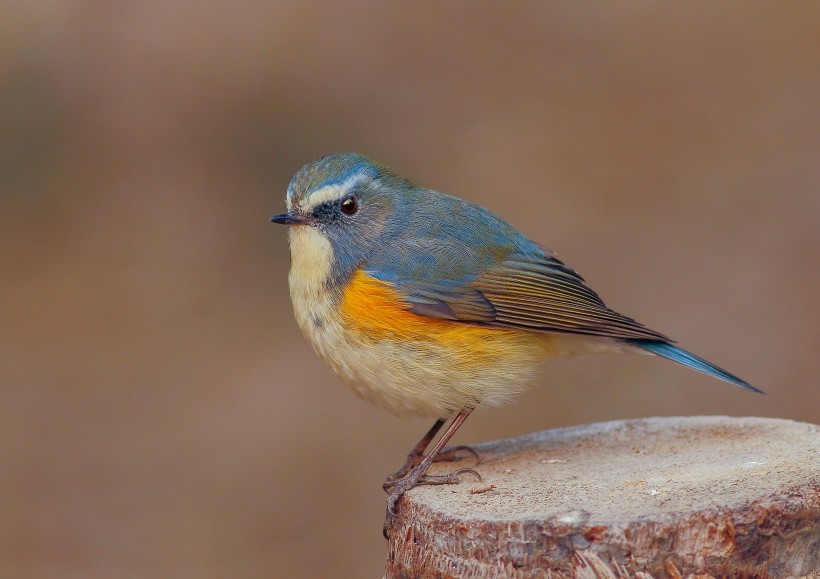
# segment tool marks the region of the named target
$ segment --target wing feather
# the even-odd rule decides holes
[[[520,259],[506,260],[497,266],[491,268],[475,279],[471,286],[485,297],[496,309],[495,325],[514,326],[518,325],[539,330],[577,333],[622,338],[636,338],[669,340],[665,336],[647,328],[633,319],[608,308],[597,294],[584,284],[583,278],[567,267],[553,267],[555,259],[545,255],[541,263]]]
[[[372,276],[389,281],[404,296],[409,310],[420,315],[492,327],[521,328],[529,331],[574,333],[626,339],[641,339],[671,341],[666,336],[645,327],[633,319],[608,308],[598,294],[588,287],[577,272],[553,256],[545,253],[534,244],[523,249],[512,247],[492,255],[481,248],[474,249],[452,239],[442,251],[442,240],[416,240],[411,251],[402,252],[404,259],[390,262],[372,263],[364,266]],[[450,256],[447,260],[432,260],[431,254]]]

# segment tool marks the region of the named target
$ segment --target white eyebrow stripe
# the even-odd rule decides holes
[[[317,207],[325,202],[338,200],[342,197],[360,182],[367,178],[363,175],[357,175],[341,183],[327,185],[311,193],[304,201],[300,208],[303,212],[308,213],[312,211]]]

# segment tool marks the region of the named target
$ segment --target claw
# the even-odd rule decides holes
[[[484,482],[481,476],[475,469],[471,468],[461,468],[448,475],[450,477],[455,477],[455,482],[450,484],[459,484],[458,476],[465,474],[471,474],[475,476],[478,480],[478,482]]]
[[[459,484],[459,476],[465,474],[472,474],[476,476],[479,482],[482,482],[482,478],[478,472],[471,468],[461,468],[444,475],[425,475],[416,485],[431,485],[454,484]]]
[[[464,445],[460,445],[451,448],[447,448],[437,455],[434,462],[457,462],[461,460],[459,453],[465,453],[470,456],[472,456],[475,460],[476,465],[481,464],[480,455],[472,447]]]
[[[390,517],[395,518],[398,516],[396,511],[394,510],[395,502],[392,502],[388,504],[387,511]]]

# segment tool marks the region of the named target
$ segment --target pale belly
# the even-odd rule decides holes
[[[314,310],[306,315],[296,315],[301,329],[316,351],[354,393],[384,410],[399,416],[445,417],[467,406],[487,405],[491,406],[508,402],[523,389],[533,376],[538,363],[543,357],[542,348],[532,339],[516,339],[513,345],[508,338],[496,340],[496,344],[484,342],[488,352],[496,352],[477,360],[475,353],[443,346],[431,340],[408,343],[389,339],[371,339],[347,328],[335,316],[319,317]]]

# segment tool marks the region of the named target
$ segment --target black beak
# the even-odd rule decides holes
[[[273,216],[270,221],[274,223],[292,225],[311,225],[315,220],[313,217],[293,211],[288,212]]]

